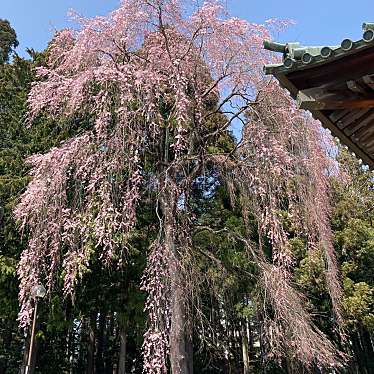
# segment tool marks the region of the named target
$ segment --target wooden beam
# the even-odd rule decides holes
[[[316,111],[314,114],[315,118],[320,120],[323,126],[331,131],[332,135],[340,139],[341,142],[349,147],[350,151],[354,152],[357,157],[361,158],[364,163],[368,165],[372,169],[374,169],[374,158],[372,154],[368,154],[366,150],[358,143],[354,142],[351,138],[347,136],[338,128],[320,111]]]
[[[367,98],[344,100],[322,99],[316,99],[304,94],[303,91],[300,91],[297,97],[297,102],[300,109],[311,110],[325,110],[348,109],[367,109],[374,108],[374,98]]]
[[[329,118],[332,122],[336,122],[340,120],[345,116],[351,112],[349,109],[340,110],[342,109],[338,110],[336,110],[332,112],[329,116]]]
[[[362,119],[357,123],[355,125],[345,129],[344,133],[345,132],[347,136],[351,136],[353,135],[362,128],[363,128],[372,122],[374,126],[374,112],[372,111],[366,115],[364,119]]]
[[[343,117],[341,120],[337,121],[337,126],[342,130],[346,128],[356,121],[359,121],[359,119],[365,116],[371,109],[369,108],[364,108],[366,109],[356,110],[351,110],[350,113]]]
[[[369,140],[363,143],[366,149],[372,149],[374,145],[374,137],[371,137]]]
[[[370,147],[370,145],[369,145],[372,141],[374,137],[374,127],[367,127],[365,132],[361,135],[358,141],[363,147],[364,149],[368,151]],[[373,156],[373,155],[370,151],[370,155]]]
[[[321,87],[314,87],[299,91],[296,98],[299,108],[310,110],[324,110],[347,109],[367,109],[374,108],[374,93],[365,93],[365,90],[360,91],[359,87],[354,81],[346,82],[346,87],[345,91],[340,90],[328,89]]]
[[[358,143],[363,145],[364,147],[364,142],[370,137],[374,128],[374,127],[370,126],[366,125],[368,126],[363,127],[359,130],[355,132],[355,133],[352,137],[353,140]]]
[[[348,146],[352,152],[354,152],[358,157],[362,159],[364,163],[368,165],[372,169],[374,169],[374,158],[372,155],[368,154],[366,150],[358,144],[356,143],[334,124],[324,112],[320,111],[313,111],[312,113],[314,118],[320,120],[323,126],[331,131],[332,135],[338,137],[342,143]],[[285,74],[280,74],[276,76],[276,77],[283,86],[290,92],[293,97],[297,97],[298,89],[289,79]]]

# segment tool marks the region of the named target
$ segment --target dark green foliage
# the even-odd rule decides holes
[[[48,139],[42,129],[31,131],[25,128],[24,123],[26,111],[26,98],[33,76],[31,69],[34,63],[15,57],[13,64],[0,65],[0,229],[0,246],[1,250],[0,259],[0,327],[1,331],[0,336],[4,337],[0,342],[0,359],[10,372],[16,373],[22,357],[23,336],[18,330],[17,316],[18,304],[18,283],[16,277],[16,265],[24,244],[13,219],[12,210],[19,195],[25,187],[29,179],[27,175],[28,168],[25,164],[24,159],[33,153],[41,150],[43,144],[47,143]]]
[[[347,324],[354,360],[354,364],[358,369],[360,373],[374,373],[374,349],[373,345],[374,327],[374,229],[373,224],[374,220],[374,181],[372,172],[361,166],[357,159],[344,150],[340,150],[339,160],[346,179],[343,183],[335,179],[333,186],[334,207],[332,220],[335,236],[335,245],[340,256],[341,268],[344,290],[344,298],[343,302],[347,318]]]
[[[63,128],[41,118],[37,120],[35,126],[29,128],[25,126],[27,107],[26,102],[31,83],[34,79],[33,68],[43,63],[44,55],[39,53],[34,53],[33,60],[26,60],[15,56],[11,64],[0,64],[0,249],[0,367],[7,367],[7,373],[18,373],[22,359],[24,340],[23,332],[18,329],[17,315],[19,310],[18,301],[18,281],[16,275],[16,266],[21,252],[25,246],[27,233],[21,236],[14,220],[12,212],[19,196],[24,190],[29,180],[28,172],[29,168],[25,162],[26,158],[36,153],[45,151],[64,138]],[[6,36],[0,31],[0,43],[6,42]],[[8,48],[17,44],[15,38]],[[8,25],[8,22],[2,21],[1,26]]]
[[[10,25],[9,21],[7,20],[0,19],[0,64],[3,64],[9,61],[10,54],[18,45],[17,36],[15,31]]]

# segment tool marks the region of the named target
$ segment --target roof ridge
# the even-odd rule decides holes
[[[265,74],[272,74],[286,70],[296,70],[304,66],[308,66],[342,57],[348,54],[353,50],[365,48],[374,44],[374,23],[365,22],[362,24],[363,34],[362,39],[355,41],[347,38],[342,41],[340,45],[314,46],[304,46],[297,42],[285,43],[279,43],[268,40],[263,41],[264,48],[270,51],[283,54],[283,64],[277,66],[271,65],[265,65]]]

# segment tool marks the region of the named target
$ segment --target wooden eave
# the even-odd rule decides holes
[[[320,120],[323,126],[327,129],[370,167],[374,169],[374,40],[369,42],[362,40],[353,43],[350,49],[336,48],[330,58],[325,58],[320,55],[313,56],[312,61],[306,64],[301,61],[293,61],[289,67],[284,64],[265,66],[265,73],[273,75],[298,103],[301,109],[309,110],[316,119]]]

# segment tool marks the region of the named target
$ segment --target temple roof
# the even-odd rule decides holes
[[[314,118],[319,119],[324,127],[328,129],[365,163],[374,169],[374,23],[363,23],[363,38],[357,41],[345,38],[339,46],[317,46],[309,47],[294,43],[281,44],[268,41],[264,41],[264,47],[269,50],[283,54],[283,63],[275,65],[265,65],[265,73],[275,76],[283,87],[297,100],[299,108],[311,111]]]

